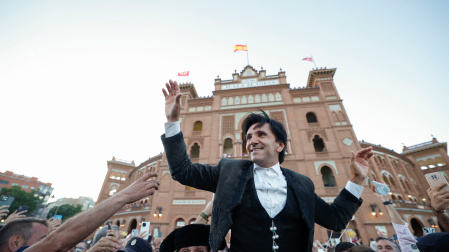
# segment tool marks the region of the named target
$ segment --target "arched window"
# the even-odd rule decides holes
[[[226,98],[222,98],[222,106],[227,106],[227,99]]]
[[[327,166],[323,166],[325,167],[322,167],[321,171],[323,183],[325,187],[335,187],[336,185],[335,178],[334,178],[332,170]]]
[[[251,94],[248,98],[248,103],[254,103],[254,99],[252,95]]]
[[[396,196],[394,195],[391,196],[393,202],[396,202],[397,200]]]
[[[190,220],[189,224],[194,224],[196,220],[196,218],[194,218]]]
[[[128,233],[131,233],[133,229],[136,229],[137,227],[137,223],[136,219],[132,219],[129,226],[128,231]]]
[[[200,121],[198,121],[194,123],[194,127],[193,130],[196,131],[202,131],[202,122]]]
[[[198,143],[194,143],[194,144],[191,148],[190,154],[190,158],[199,158],[200,150],[200,145],[199,147]]]
[[[184,226],[185,226],[185,222],[184,219],[180,218],[176,220],[176,228],[180,228]]]
[[[232,139],[228,138],[226,138],[224,142],[223,149],[223,154],[228,156],[232,156],[233,152],[233,144]]]
[[[322,138],[321,138],[317,135],[315,135],[313,139],[314,149],[315,147],[315,152],[326,152],[326,150],[324,142]]]
[[[114,171],[113,170],[110,174],[110,178],[113,179],[115,179],[116,176],[116,172]]]
[[[112,186],[110,189],[109,194],[109,196],[113,196],[117,191],[117,187],[116,186]]]
[[[310,112],[306,114],[306,118],[308,123],[316,123],[318,122],[316,116],[313,112]]]
[[[385,173],[383,175],[382,173],[382,178],[384,182],[388,185],[390,185],[390,182],[388,178]]]
[[[392,186],[396,186],[395,180],[394,180],[392,176],[390,174],[389,179],[390,183]]]

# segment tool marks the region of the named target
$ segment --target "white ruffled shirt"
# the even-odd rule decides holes
[[[261,167],[254,163],[254,179],[256,191],[260,202],[270,217],[273,218],[282,211],[286,203],[287,195],[287,181],[280,168],[279,163],[271,167],[267,168]],[[168,138],[177,134],[180,132],[180,122],[165,122],[165,137]],[[363,191],[364,187],[355,183],[348,181],[345,188],[356,197],[360,198]]]

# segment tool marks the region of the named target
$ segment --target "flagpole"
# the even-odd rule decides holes
[[[248,43],[246,43],[247,51],[247,64],[249,67],[249,58],[248,47]]]
[[[188,72],[189,74],[187,75],[188,79],[187,77],[187,82],[189,82],[190,70],[189,68]]]
[[[311,56],[311,57],[316,69],[317,69],[317,68],[316,64],[312,55]]]

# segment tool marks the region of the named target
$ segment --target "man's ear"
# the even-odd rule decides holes
[[[278,142],[278,147],[276,149],[277,152],[279,153],[283,151],[285,147],[285,144],[282,142]]]
[[[9,248],[11,251],[15,251],[17,250],[24,245],[24,240],[21,236],[17,235],[13,235],[9,240],[8,246],[9,244]]]

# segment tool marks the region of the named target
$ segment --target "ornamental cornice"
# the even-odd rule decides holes
[[[290,84],[276,84],[274,85],[264,86],[260,86],[248,88],[235,89],[221,90],[217,90],[213,91],[213,95],[234,95],[251,94],[255,94],[255,92],[275,91],[279,91],[279,92],[283,89],[289,88]]]

